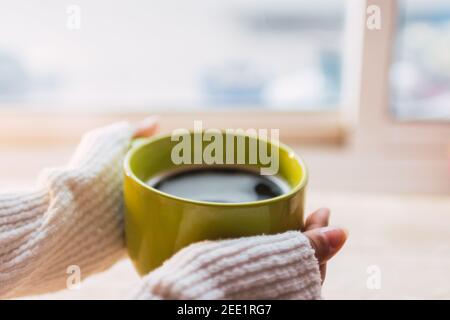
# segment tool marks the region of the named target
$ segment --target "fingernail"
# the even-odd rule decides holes
[[[158,116],[151,116],[146,118],[135,124],[135,133],[139,136],[147,136],[149,132],[152,133],[157,130],[158,126]]]
[[[337,249],[341,247],[344,243],[346,240],[348,236],[348,231],[344,228],[328,226],[320,229],[320,232],[324,234],[328,242],[329,246],[333,249]]]
[[[318,210],[318,214],[321,215],[326,216],[327,221],[328,221],[330,213],[330,210],[327,208],[321,208]]]
[[[145,125],[149,125],[155,123],[157,123],[159,119],[159,116],[151,116],[147,117],[141,121],[141,124]]]

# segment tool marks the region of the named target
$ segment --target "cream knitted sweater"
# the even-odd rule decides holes
[[[82,272],[83,277],[107,269],[124,255],[122,183],[122,162],[135,129],[127,123],[120,123],[92,131],[84,136],[73,157],[66,167],[47,170],[41,175],[36,190],[22,193],[0,195],[0,299],[41,293],[66,288],[67,268],[72,265],[78,266]],[[145,277],[133,297],[140,299],[275,299],[279,298],[312,299],[320,298],[321,283],[318,265],[308,240],[299,232],[292,231],[276,235],[251,237],[229,240],[200,242],[185,248],[171,258],[162,266]]]

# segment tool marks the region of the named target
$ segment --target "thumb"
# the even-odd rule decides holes
[[[330,227],[320,228],[314,229],[304,232],[304,235],[308,237],[311,244],[315,251],[315,255],[319,263],[322,264],[328,261],[332,257],[341,249],[345,242],[348,236],[348,232],[344,228]]]

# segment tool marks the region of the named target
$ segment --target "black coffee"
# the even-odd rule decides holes
[[[268,199],[284,194],[289,190],[289,186],[282,178],[275,176],[261,176],[258,171],[254,171],[233,167],[215,167],[209,168],[203,167],[201,168],[193,168],[171,172],[149,180],[147,183],[151,186],[163,192],[180,197],[200,201],[227,203],[236,203],[249,202]]]

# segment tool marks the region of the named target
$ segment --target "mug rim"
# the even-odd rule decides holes
[[[123,162],[123,168],[126,176],[130,177],[134,181],[146,189],[166,198],[192,204],[215,207],[246,207],[263,205],[272,203],[291,198],[300,190],[305,187],[308,181],[308,170],[303,158],[298,155],[293,149],[285,144],[278,141],[278,148],[287,152],[290,158],[294,158],[299,163],[303,173],[299,182],[288,192],[272,198],[261,200],[245,202],[227,203],[203,201],[180,197],[161,191],[147,184],[135,175],[130,165],[130,161],[137,151],[154,142],[166,139],[171,137],[173,133],[167,133],[145,138],[145,141],[131,147],[128,151]],[[240,133],[233,133],[234,136],[239,136],[252,137],[248,135]],[[270,141],[256,137],[257,140],[263,140],[267,143],[272,144]],[[194,130],[189,130],[189,134],[194,133]]]

